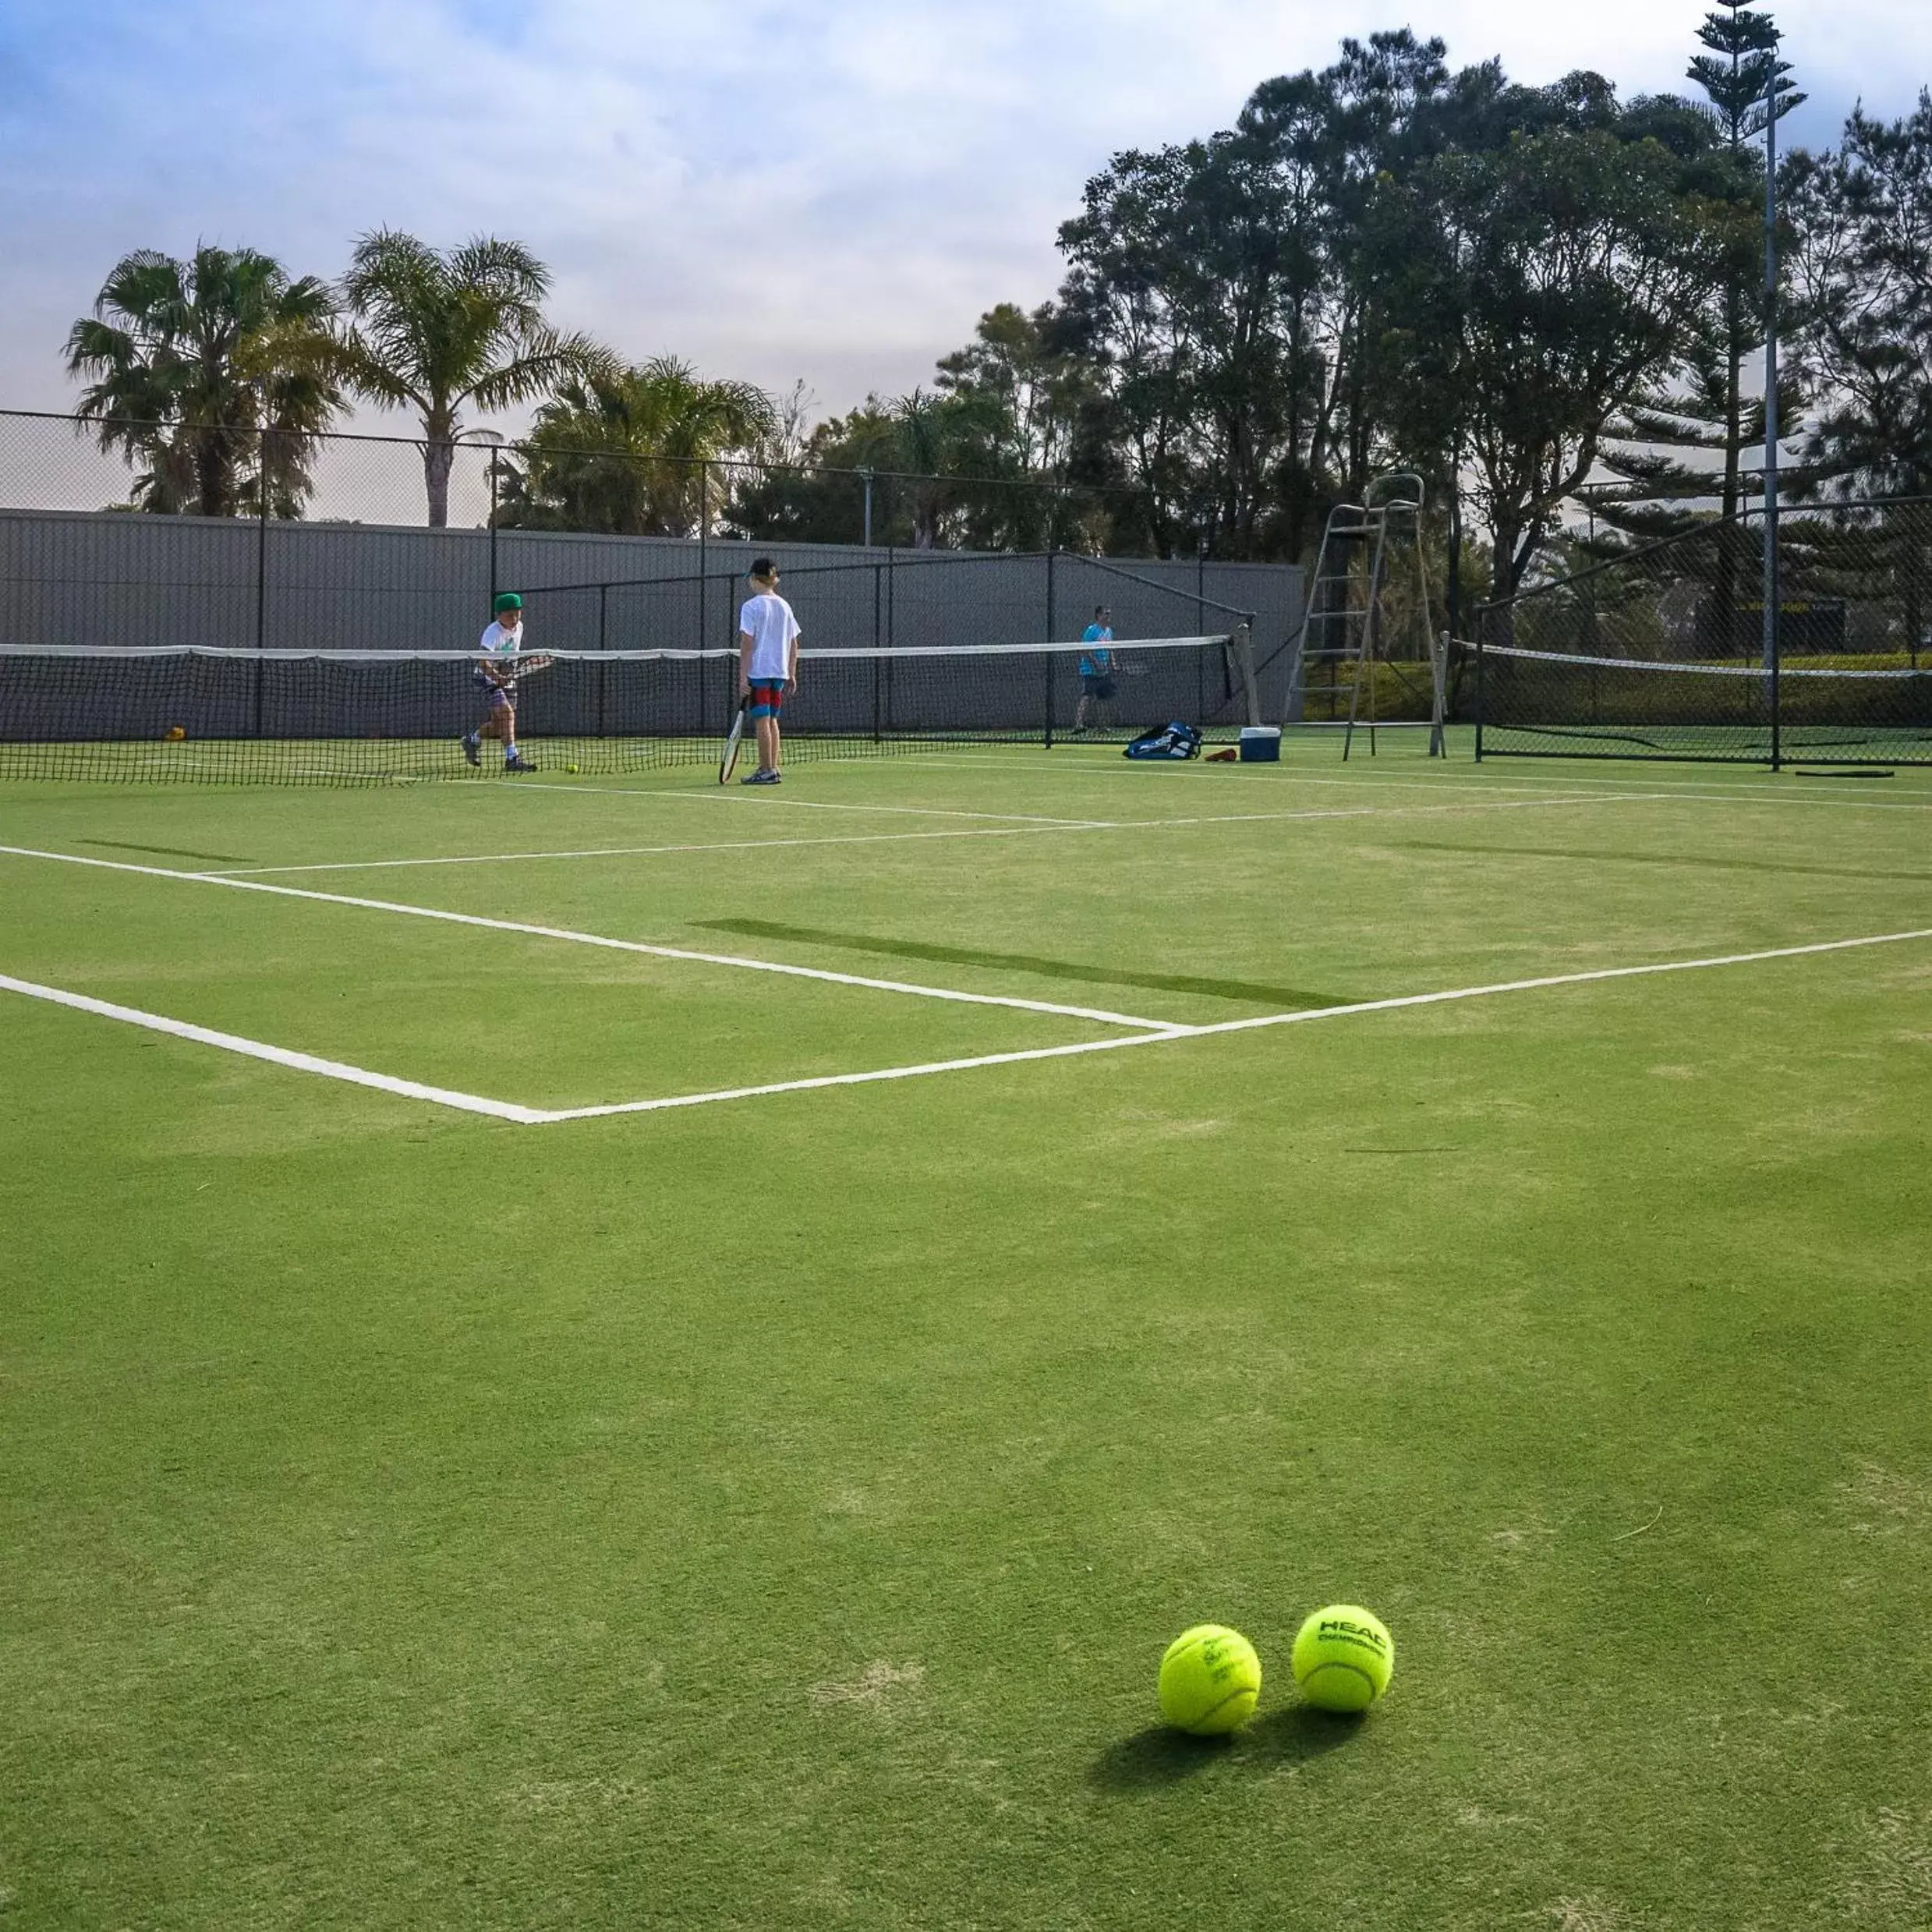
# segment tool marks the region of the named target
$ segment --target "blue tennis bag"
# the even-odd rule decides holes
[[[1164,727],[1141,734],[1124,747],[1123,755],[1131,759],[1190,759],[1201,755],[1204,736],[1198,728],[1180,721],[1171,721]]]

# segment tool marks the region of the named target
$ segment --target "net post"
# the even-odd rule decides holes
[[[1247,724],[1258,728],[1263,724],[1252,649],[1252,629],[1257,614],[1250,613],[1235,628],[1232,640],[1237,656],[1237,667],[1243,681]]]
[[[1474,758],[1477,763],[1481,763],[1484,756],[1484,730],[1485,714],[1484,662],[1485,633],[1482,610],[1480,607],[1475,614],[1475,732]]]
[[[1050,750],[1053,746],[1053,704],[1054,688],[1053,672],[1054,656],[1049,649],[1043,653],[1045,670],[1044,692],[1043,748]]]

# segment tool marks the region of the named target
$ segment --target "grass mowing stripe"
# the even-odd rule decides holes
[[[1537,782],[1533,776],[1520,779],[1389,778],[1372,772],[1359,779],[1338,776],[1322,777],[1284,768],[1279,774],[1219,770],[1213,782],[1319,785],[1352,789],[1534,790]],[[1762,789],[1718,790],[1709,785],[1673,787],[1655,795],[1669,799],[1711,800],[1830,809],[1932,812],[1932,801],[1920,803],[1894,798],[1770,795],[1779,777],[1766,772]],[[1158,779],[1184,780],[1192,767],[1177,764],[1167,769],[1153,763],[1125,770],[1099,764],[1081,765],[1070,762],[1028,770],[1028,777],[1141,783]],[[939,768],[1003,774],[1021,769],[1015,763],[992,757],[921,759],[921,770]],[[1542,781],[1545,784],[1605,788],[1630,784],[1631,778],[1602,777],[1584,772],[1566,772]]]
[[[766,812],[779,809],[802,809],[966,819],[1079,828],[1094,822],[1083,819],[1069,819],[1034,814],[982,812],[955,809],[868,805],[762,795],[755,800],[728,789],[607,787],[559,784],[541,780],[518,784],[518,792],[588,792],[626,796],[648,796],[731,804],[740,808]]]
[[[1932,928],[1738,954],[1586,971],[1197,1025],[1171,1027],[1161,1032],[1034,1049],[703,1093],[550,1112],[540,1116],[544,1123],[661,1110],[826,1088],[881,1082],[1006,1064],[1062,1058],[1209,1036],[1576,985],[1747,964],[1932,939]]]
[[[635,847],[423,857],[275,865],[237,865],[219,869],[219,876],[246,876],[444,865],[487,865],[541,860],[571,860],[594,858],[662,855],[745,850],[762,851],[777,848],[1034,836],[1074,827],[1019,824],[963,830],[823,836],[778,839],[750,839]]]
[[[692,854],[695,853],[1048,835],[1061,831],[1088,832],[1186,829],[1214,824],[1286,822],[1375,816],[1410,816],[1601,802],[1598,799],[1559,797],[1428,806],[1311,808],[1293,811],[1197,816],[1184,818],[1020,823],[961,830],[676,843],[659,845],[445,855],[273,865],[232,865],[181,876],[244,878],[353,871]],[[1661,794],[1629,794],[1618,797],[1638,800],[1668,797]]]
[[[34,982],[0,975],[0,989],[306,1073],[521,1124],[538,1123],[546,1117],[539,1110],[402,1079]]]
[[[554,939],[639,954],[810,979],[912,996],[1038,1012],[1163,1034],[1173,1029],[1168,1022],[1095,1009],[847,975],[821,969],[698,951],[416,905],[315,891],[228,876],[150,867],[34,848],[0,845],[0,854],[254,892]]]

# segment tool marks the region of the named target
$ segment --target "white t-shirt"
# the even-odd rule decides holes
[[[525,627],[520,623],[514,630],[508,630],[494,620],[482,633],[479,647],[483,652],[494,656],[514,656],[520,651],[523,642]]]
[[[782,681],[790,675],[790,646],[801,632],[790,603],[775,593],[763,593],[751,597],[741,607],[739,622],[740,636],[749,635],[753,640],[748,672],[750,681],[763,682]]]

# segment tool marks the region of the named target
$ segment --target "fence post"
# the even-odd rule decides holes
[[[882,707],[883,669],[882,660],[876,656],[873,660],[873,694],[874,705],[873,738],[876,744],[883,738]],[[872,617],[872,642],[875,653],[880,648],[883,595],[883,567],[875,563],[873,568],[875,593]],[[869,477],[868,480],[868,506],[869,513]]]
[[[491,445],[489,471],[490,503],[489,513],[489,567],[490,601],[494,614],[494,600],[500,589],[498,557],[499,483],[497,447]]]
[[[1778,534],[1778,376],[1777,204],[1777,127],[1781,67],[1774,51],[1766,62],[1765,327],[1765,421],[1763,652],[1770,681],[1771,762],[1774,773],[1782,767],[1782,718]]]
[[[1049,646],[1053,640],[1056,622],[1056,562],[1057,546],[1049,544],[1046,555],[1046,641]],[[1051,750],[1053,744],[1053,655],[1049,648],[1045,656],[1045,709],[1043,748]]]
[[[256,649],[252,701],[252,734],[259,739],[262,733],[263,720],[264,663],[262,654],[266,646],[267,547],[267,543],[270,433],[264,414],[258,436],[257,469],[258,510],[256,554]]]
[[[699,460],[699,563],[697,635],[700,648],[708,632],[708,525],[709,522],[708,459]]]

